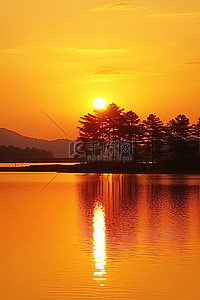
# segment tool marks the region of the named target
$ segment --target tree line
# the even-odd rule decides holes
[[[150,114],[145,120],[141,120],[137,114],[133,110],[126,111],[118,106],[114,103],[112,103],[104,110],[97,110],[92,113],[88,113],[80,118],[78,127],[79,131],[79,135],[78,139],[85,143],[93,141],[98,141],[99,143],[106,142],[127,141],[132,142],[134,149],[134,162],[155,163],[161,161],[184,161],[199,160],[200,156],[200,116],[195,124],[191,124],[189,118],[183,114],[180,114],[166,124],[155,114]]]
[[[23,159],[21,160],[29,159],[33,160],[34,159],[47,159],[52,158],[52,153],[48,151],[35,148],[30,148],[28,147],[24,149],[18,148],[20,147],[16,147],[9,145],[11,146],[0,146],[0,161],[18,160]]]

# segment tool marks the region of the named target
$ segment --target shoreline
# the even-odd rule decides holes
[[[122,174],[200,174],[200,169],[198,168],[179,167],[179,168],[164,167],[151,165],[140,165],[138,166],[122,164],[118,165],[108,165],[102,164],[104,165],[94,164],[77,164],[69,166],[69,165],[46,165],[33,165],[21,167],[0,167],[0,173],[7,172],[39,172],[43,173],[43,172],[66,173],[94,173],[101,174],[99,173]]]

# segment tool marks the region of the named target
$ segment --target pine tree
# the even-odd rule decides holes
[[[154,114],[150,114],[147,118],[147,119],[143,121],[146,133],[145,134],[146,145],[147,155],[147,161],[149,161],[149,157],[151,157],[151,162],[154,163],[154,162],[159,160],[160,159],[163,145],[164,127],[163,122]]]

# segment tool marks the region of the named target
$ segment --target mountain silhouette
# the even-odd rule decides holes
[[[51,140],[40,139],[24,136],[14,131],[9,130],[5,128],[0,128],[0,146],[7,146],[11,145],[15,147],[19,147],[23,149],[27,148],[28,147],[32,148],[32,147],[51,152],[54,158],[65,158],[69,157],[69,144],[71,141],[67,139],[60,139],[49,141]]]

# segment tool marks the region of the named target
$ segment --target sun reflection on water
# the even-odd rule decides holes
[[[105,269],[106,263],[106,237],[105,230],[106,232],[105,217],[105,213],[104,208],[102,204],[97,203],[95,206],[94,210],[93,223],[93,253],[95,265],[94,280],[95,280],[100,283],[100,286],[104,286],[103,282],[107,279],[105,277],[106,273]]]

